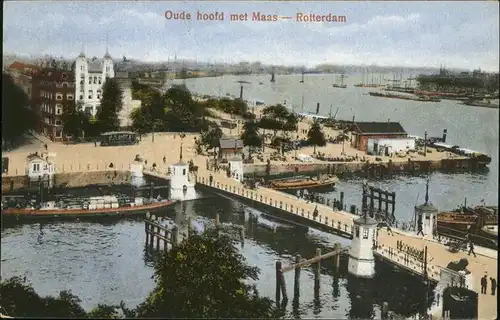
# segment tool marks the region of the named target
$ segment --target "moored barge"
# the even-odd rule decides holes
[[[285,190],[308,189],[322,187],[328,187],[333,186],[340,180],[335,176],[330,176],[323,178],[313,178],[305,176],[295,176],[295,177],[280,179],[271,180],[269,184],[270,188],[277,190]]]

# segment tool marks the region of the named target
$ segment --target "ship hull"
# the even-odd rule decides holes
[[[4,221],[10,220],[31,219],[57,218],[68,217],[82,217],[111,216],[126,216],[141,215],[147,212],[152,213],[170,206],[176,203],[178,201],[170,200],[163,202],[159,202],[138,206],[130,207],[108,208],[87,210],[83,209],[56,209],[42,210],[20,209],[8,209],[2,210],[1,216]]]

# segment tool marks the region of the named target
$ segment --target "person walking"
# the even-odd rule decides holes
[[[481,279],[481,292],[482,294],[486,294],[487,292],[487,277],[485,274]]]
[[[474,245],[472,241],[469,241],[469,250],[468,255],[470,255],[471,253],[475,256],[473,257],[476,257],[476,255],[474,251]]]
[[[423,229],[420,222],[418,225],[418,229],[417,236],[421,234],[423,236],[424,236],[423,231]]]
[[[491,286],[491,295],[495,296],[497,286],[497,282],[495,278],[491,277],[490,276]]]

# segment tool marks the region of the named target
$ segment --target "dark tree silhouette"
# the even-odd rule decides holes
[[[325,146],[326,144],[326,139],[321,127],[321,126],[318,121],[314,121],[309,130],[307,136],[308,136],[307,141],[312,145],[314,145],[314,154],[316,154],[316,147],[319,146]]]

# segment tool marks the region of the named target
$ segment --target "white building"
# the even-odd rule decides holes
[[[48,187],[50,188],[53,186],[55,170],[55,164],[48,160],[48,154],[44,159],[44,156],[37,153],[28,155],[27,160],[27,173],[30,180],[34,182],[39,181],[48,181]]]
[[[185,201],[192,200],[196,199],[195,183],[193,181],[193,177],[190,177],[189,164],[185,163],[182,159],[182,147],[181,145],[180,158],[179,163],[169,166],[170,184],[170,199],[174,200]]]
[[[237,181],[242,182],[243,182],[244,174],[244,168],[243,159],[242,161],[241,157],[238,157],[234,156],[236,157],[231,157],[228,161],[230,174],[231,178]]]
[[[102,88],[106,78],[114,78],[115,74],[113,60],[107,51],[102,60],[95,57],[89,60],[82,51],[76,60],[75,67],[75,93],[76,101],[83,101],[84,105],[84,110],[88,113],[95,115],[99,106],[102,93]]]
[[[373,252],[373,245],[376,233],[377,221],[369,216],[363,216],[353,221],[354,225],[354,233],[351,245],[349,251],[348,272],[356,276],[364,278],[372,278],[375,274],[375,258]]]
[[[381,138],[379,139],[368,139],[367,146],[367,153],[375,155],[390,155],[394,153],[403,152],[410,150],[415,150],[415,138],[399,138],[393,139]]]
[[[422,235],[427,238],[431,238],[432,240],[434,234],[437,227],[437,221],[438,209],[433,206],[429,201],[429,180],[427,180],[426,186],[425,203],[415,207],[415,213],[414,222],[415,224],[414,229],[417,235]]]

